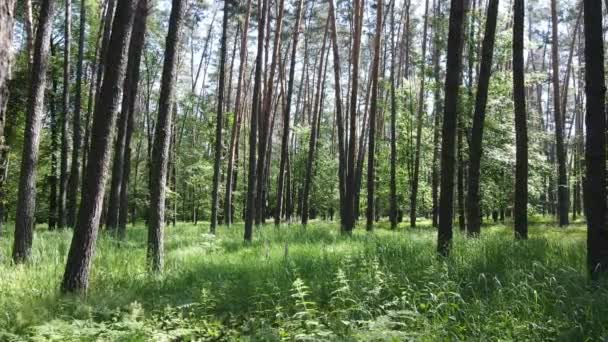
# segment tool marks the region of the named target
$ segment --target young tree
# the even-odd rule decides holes
[[[148,266],[152,272],[162,272],[164,257],[164,240],[165,206],[168,157],[172,131],[171,116],[174,99],[177,68],[177,63],[180,40],[180,36],[186,4],[186,0],[173,0],[169,23],[169,28],[165,44],[165,53],[157,118],[155,127],[154,142],[152,154],[150,200],[150,215],[148,223],[148,237],[147,254]]]
[[[222,129],[224,102],[225,74],[225,69],[227,50],[227,39],[228,19],[229,13],[228,2],[224,1],[222,32],[220,46],[220,56],[219,79],[216,126],[214,169],[213,181],[212,200],[211,212],[210,233],[215,234],[216,230],[219,204],[219,188],[222,147]]]
[[[425,0],[425,9],[422,40],[422,58],[420,74],[420,92],[418,102],[416,137],[415,155],[414,164],[414,172],[411,184],[410,224],[411,228],[416,226],[416,217],[417,199],[419,182],[420,160],[422,137],[423,116],[425,109],[425,84],[427,39],[428,19],[429,0]]]
[[[120,99],[121,87],[116,85],[122,85],[124,80],[129,42],[129,35],[133,22],[135,0],[121,0],[117,6],[107,53],[104,64],[104,77],[95,109],[92,128],[92,140],[86,166],[87,170],[83,182],[84,189],[79,207],[77,220],[67,260],[61,288],[63,293],[80,292],[85,292],[88,286],[89,274],[99,227],[109,163],[112,141]]]
[[[67,198],[67,225],[73,227],[75,224],[79,185],[80,181],[80,151],[82,142],[81,125],[82,93],[83,73],[84,53],[86,22],[86,5],[85,0],[81,0],[80,5],[80,14],[79,39],[75,94],[74,105],[72,142],[72,159],[69,176]]]
[[[52,20],[54,13],[54,0],[44,0],[41,4],[37,29],[28,95],[28,100],[20,174],[16,216],[15,221],[15,232],[12,258],[15,263],[24,263],[30,258],[33,236],[33,231],[35,222],[36,178],[43,115],[44,111],[44,101],[49,55],[50,42],[52,29]]]
[[[3,136],[4,120],[4,113],[8,98],[8,82],[10,78],[11,52],[14,16],[14,10],[15,0],[10,0],[8,1],[4,1],[0,6],[0,114],[2,115],[0,118],[0,136]]]
[[[440,255],[446,256],[450,253],[452,239],[454,180],[455,162],[456,128],[458,117],[458,111],[457,107],[459,92],[463,43],[463,22],[465,10],[465,0],[452,0],[450,12],[448,44],[446,70],[445,93],[442,138],[441,161],[441,177],[439,210],[438,251]]]
[[[588,231],[587,240],[587,261],[589,272],[594,279],[608,270],[608,235],[606,231],[606,151],[605,78],[602,13],[602,4],[598,1],[584,1],[585,68],[586,94],[587,103],[586,112],[586,141],[585,158],[586,166],[585,201]]]
[[[527,213],[528,191],[528,149],[527,126],[526,99],[526,94],[524,74],[524,15],[525,11],[524,4],[524,0],[514,0],[513,51],[513,90],[515,119],[516,141],[516,169],[514,215],[515,236],[519,239],[527,239]]]
[[[483,130],[485,122],[485,118],[489,84],[492,71],[492,66],[499,1],[497,0],[490,0],[488,5],[484,40],[482,46],[482,52],[477,93],[471,134],[470,147],[468,187],[466,203],[467,205],[467,231],[470,236],[476,236],[480,233],[481,217],[479,187],[480,189],[480,169],[482,153]]]
[[[278,178],[277,195],[277,206],[275,212],[275,223],[276,225],[280,224],[281,217],[284,200],[285,180],[285,176],[288,171],[286,169],[289,156],[289,148],[290,126],[291,117],[290,117],[293,92],[295,75],[295,71],[297,60],[297,50],[301,27],[302,10],[303,6],[303,0],[298,0],[293,34],[291,58],[287,92],[286,97],[286,102],[283,115],[283,128],[281,144],[281,154]]]
[[[561,106],[559,69],[560,65],[559,58],[559,42],[558,29],[557,6],[557,0],[551,0],[552,41],[552,61],[553,73],[552,77],[553,83],[553,96],[554,114],[555,128],[556,146],[555,150],[558,167],[558,182],[557,186],[558,200],[558,217],[560,226],[567,226],[569,223],[568,211],[569,205],[568,184],[566,166],[566,152],[564,144],[564,127]]]
[[[256,199],[256,178],[257,150],[256,146],[258,143],[257,137],[258,131],[258,123],[261,106],[261,90],[264,47],[264,40],[266,21],[266,11],[268,4],[268,0],[258,0],[258,9],[261,9],[258,22],[258,38],[255,74],[250,122],[249,143],[249,158],[246,206],[245,213],[245,219],[244,240],[249,243],[253,237],[253,223],[255,215]]]
[[[367,174],[367,196],[366,227],[368,231],[372,231],[375,217],[375,182],[376,184],[375,167],[376,133],[378,106],[378,93],[379,73],[380,57],[382,40],[383,20],[383,0],[378,0],[376,6],[376,30],[374,42],[374,55],[372,63],[372,67],[371,80],[372,84],[371,91],[371,103],[369,123],[368,169]]]

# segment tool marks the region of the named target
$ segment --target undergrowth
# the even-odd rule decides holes
[[[305,228],[298,226],[265,226],[256,230],[254,242],[245,246],[242,241],[242,225],[219,229],[217,237],[206,234],[208,226],[183,224],[167,228],[166,270],[162,276],[149,276],[145,270],[145,228],[130,226],[126,242],[118,242],[110,235],[100,234],[87,298],[61,296],[58,290],[71,235],[70,231],[50,232],[39,229],[36,233],[32,262],[16,267],[9,262],[11,235],[0,237],[0,340],[65,341],[229,340],[274,341],[336,340],[433,341],[443,340],[520,341],[564,340],[569,341],[604,340],[608,339],[608,283],[589,283],[585,271],[585,230],[581,224],[562,230],[545,223],[532,227],[529,241],[513,241],[511,229],[505,226],[485,227],[480,239],[468,239],[457,234],[451,258],[439,259],[435,252],[435,230],[430,228],[387,230],[383,223],[372,235],[359,230],[351,237],[340,236],[336,224],[316,222]]]

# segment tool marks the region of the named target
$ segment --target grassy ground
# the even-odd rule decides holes
[[[129,229],[127,241],[121,244],[103,233],[98,242],[89,292],[86,298],[62,297],[58,292],[71,232],[36,232],[32,263],[17,267],[10,264],[11,235],[0,237],[0,340],[122,340],[126,341],[171,340],[387,340],[475,340],[486,341],[509,340],[564,340],[569,341],[606,340],[608,336],[608,283],[592,284],[587,280],[585,269],[585,228],[581,223],[564,230],[555,228],[549,223],[537,223],[531,228],[530,241],[513,242],[511,228],[499,225],[484,228],[481,239],[467,239],[457,234],[450,259],[440,261],[435,254],[435,230],[427,226],[413,230],[402,227],[396,232],[388,231],[383,223],[372,235],[359,230],[351,238],[340,236],[336,224],[314,222],[305,230],[298,226],[276,228],[269,225],[255,231],[255,242],[247,246],[242,243],[242,225],[219,229],[217,238],[207,235],[208,225],[179,224],[166,230],[166,267],[163,276],[148,276],[145,270],[145,229],[141,226]]]

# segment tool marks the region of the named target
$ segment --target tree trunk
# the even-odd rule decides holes
[[[372,63],[372,69],[371,104],[369,122],[369,135],[368,158],[367,185],[367,194],[366,227],[367,231],[372,231],[375,219],[375,185],[376,181],[375,168],[376,136],[376,126],[378,107],[378,94],[379,72],[380,57],[382,40],[383,20],[383,0],[378,0],[376,6],[376,31],[374,43],[374,55]],[[422,46],[426,46],[425,42]]]
[[[301,217],[301,223],[305,226],[308,222],[310,212],[309,209],[309,199],[310,187],[312,182],[315,154],[316,154],[317,140],[319,128],[320,117],[322,114],[322,101],[321,101],[325,78],[324,71],[324,64],[325,60],[328,31],[330,18],[328,16],[328,21],[326,24],[324,36],[320,56],[319,70],[317,79],[316,88],[317,89],[313,106],[313,112],[312,125],[309,142],[309,146],[307,159],[303,189],[303,199]]]
[[[216,232],[217,220],[219,205],[219,186],[221,166],[222,146],[222,130],[224,102],[225,78],[225,69],[227,50],[227,39],[228,19],[229,13],[228,2],[224,2],[222,31],[220,51],[219,83],[218,91],[215,146],[214,171],[213,180],[212,201],[211,212],[210,233],[215,234]]]
[[[65,228],[67,224],[67,195],[69,176],[69,164],[68,155],[70,150],[68,132],[71,108],[70,107],[71,63],[70,57],[71,51],[71,0],[65,0],[64,42],[63,78],[63,104],[61,121],[61,147],[60,178],[59,191],[58,224],[59,228]]]
[[[264,182],[265,174],[264,170],[266,165],[268,140],[272,135],[270,128],[272,120],[272,99],[274,87],[274,79],[279,59],[284,6],[284,0],[280,0],[278,6],[278,11],[276,19],[275,36],[271,62],[269,70],[265,69],[266,93],[263,97],[262,109],[261,112],[263,115],[258,118],[260,123],[259,138],[259,144],[260,148],[258,154],[256,191],[257,191],[256,209],[255,216],[256,225],[262,224],[265,219],[265,200],[264,195],[266,187],[266,183]],[[268,28],[266,39],[269,40],[270,36],[270,29]],[[265,59],[269,58],[267,51],[266,52]],[[267,24],[270,25],[270,19]]]
[[[57,229],[57,182],[58,162],[57,158],[58,140],[57,114],[56,107],[56,99],[58,86],[55,72],[51,72],[52,84],[52,89],[49,97],[50,127],[51,134],[50,149],[50,174],[48,178],[49,188],[49,202],[48,225],[49,232]],[[50,46],[52,58],[56,57],[54,43],[51,38]]]
[[[8,154],[9,148],[6,141],[6,110],[9,94],[8,84],[11,74],[11,64],[12,58],[11,51],[14,19],[14,10],[15,0],[8,0],[0,5],[0,140],[0,235],[1,236],[3,231],[5,211],[5,186],[8,169]]]
[[[390,173],[389,196],[390,207],[389,212],[389,218],[391,225],[391,229],[394,230],[397,228],[397,204],[396,165],[397,153],[396,130],[397,105],[396,96],[396,60],[397,58],[395,40],[395,2],[393,1],[391,9],[391,53],[390,78],[391,115],[390,120]]]
[[[82,88],[83,78],[84,51],[86,22],[86,5],[84,0],[81,0],[80,7],[79,41],[77,67],[75,95],[72,140],[72,160],[68,182],[67,203],[67,225],[71,227],[75,225],[77,203],[78,199],[78,193],[80,178],[80,152],[82,140],[81,129]]]
[[[109,219],[117,219],[118,237],[122,239],[125,237],[129,204],[128,193],[128,186],[130,173],[131,153],[131,141],[135,123],[135,111],[137,95],[139,90],[140,68],[141,59],[145,41],[146,25],[147,17],[149,12],[148,5],[148,0],[139,0],[139,1],[131,35],[127,68],[124,85],[125,92],[123,95],[121,112],[119,122],[119,132],[115,154],[122,150],[122,155],[114,156],[114,162],[119,167],[113,167],[112,182],[112,187],[110,195],[110,204],[114,201],[119,204],[117,213],[112,213],[109,209],[108,216]],[[114,177],[120,178],[116,182],[120,184],[118,194],[112,193],[115,190]],[[117,146],[122,139],[124,134],[124,142],[123,146]],[[120,177],[113,172],[121,172]],[[110,222],[108,219],[108,227],[110,227]]]
[[[172,125],[171,121],[174,100],[180,32],[183,25],[183,20],[186,4],[186,0],[173,0],[169,24],[169,30],[166,38],[165,53],[157,118],[155,127],[154,142],[152,154],[152,175],[150,193],[150,216],[148,222],[148,235],[147,260],[150,271],[155,272],[161,272],[163,268],[164,250],[165,203],[166,195],[167,170],[169,159],[169,151],[171,140]]]
[[[286,173],[289,172],[286,168],[288,163],[289,153],[290,121],[291,120],[290,116],[295,74],[297,50],[300,33],[301,22],[302,14],[303,0],[298,0],[294,28],[290,66],[287,94],[286,95],[286,104],[284,108],[283,123],[283,129],[281,145],[281,155],[278,178],[277,195],[277,205],[275,215],[275,226],[280,224],[284,199],[285,177]]]
[[[527,120],[525,90],[524,51],[524,17],[525,13],[524,4],[524,0],[514,0],[513,52],[513,85],[516,139],[516,169],[514,215],[515,238],[520,239],[527,239],[528,233],[527,207],[528,195],[528,151]]]
[[[244,113],[242,102],[243,86],[247,60],[247,52],[248,32],[252,0],[247,0],[247,9],[243,25],[240,49],[240,59],[235,104],[235,118],[233,123],[230,144],[228,167],[226,178],[227,179],[225,192],[224,211],[225,221],[227,226],[231,226],[233,215],[232,208],[233,204],[232,195],[236,178],[235,165],[237,159],[240,131]]]
[[[437,1],[435,9],[434,48],[433,58],[435,83],[436,85],[434,93],[434,113],[433,142],[433,154],[431,188],[432,186],[432,227],[438,227],[438,217],[439,211],[438,207],[439,193],[439,168],[440,140],[441,138],[439,133],[440,129],[442,105],[441,100],[441,90],[439,85],[441,84],[440,75],[440,65],[441,51],[440,44],[443,30],[441,23],[443,17],[441,13],[441,1]]]
[[[568,212],[569,206],[568,184],[566,166],[566,151],[564,145],[564,130],[563,119],[561,109],[560,84],[559,79],[559,54],[558,35],[557,0],[551,0],[552,32],[552,46],[553,82],[554,94],[553,98],[554,106],[555,133],[556,141],[556,155],[558,167],[558,181],[557,185],[558,199],[558,214],[560,227],[567,226],[569,222]]]
[[[345,211],[346,205],[346,169],[347,161],[344,122],[341,89],[341,74],[339,52],[339,48],[337,36],[336,17],[334,0],[329,0],[329,11],[331,32],[334,72],[334,80],[335,92],[334,90],[336,117],[338,134],[338,143],[339,165],[338,169],[339,183],[339,196],[340,206],[341,230],[345,231],[345,219],[346,215]]]
[[[465,0],[452,0],[450,12],[447,59],[443,124],[442,133],[441,166],[441,175],[438,240],[438,251],[440,255],[446,256],[450,253],[452,238],[452,227],[454,184],[456,133],[458,118],[458,110],[457,106],[458,100],[462,62],[463,36],[463,22],[465,10]]]
[[[257,158],[256,154],[258,142],[257,137],[259,115],[261,108],[261,102],[262,74],[264,55],[264,40],[266,16],[266,9],[268,5],[268,0],[258,0],[258,8],[262,9],[258,24],[258,39],[254,87],[253,91],[249,138],[249,169],[247,189],[244,238],[245,242],[251,242],[253,237],[253,223],[255,217],[256,203],[256,166]]]
[[[92,128],[92,139],[88,158],[86,176],[83,180],[85,190],[82,194],[82,199],[78,212],[78,217],[67,260],[66,267],[61,288],[63,292],[86,292],[88,285],[89,275],[97,237],[102,208],[114,129],[120,100],[121,86],[124,80],[127,58],[129,35],[133,22],[134,0],[122,0],[118,4],[107,55],[105,61],[105,75],[96,105]]]
[[[606,231],[606,147],[605,82],[602,12],[602,4],[598,1],[584,1],[585,64],[585,77],[587,106],[586,121],[586,145],[585,156],[586,166],[585,203],[588,229],[587,240],[588,247],[587,254],[588,271],[595,280],[608,269],[608,235]]]
[[[484,40],[482,46],[482,52],[475,106],[469,151],[469,164],[467,197],[466,201],[467,213],[467,231],[470,236],[478,236],[480,232],[481,221],[480,196],[480,165],[483,151],[482,147],[483,135],[489,84],[492,71],[495,36],[499,3],[499,0],[490,0],[488,6]]]
[[[425,109],[425,80],[427,39],[428,17],[429,0],[425,0],[425,9],[423,29],[422,50],[422,59],[420,77],[420,92],[418,102],[416,137],[414,168],[413,178],[411,184],[410,224],[411,228],[416,226],[416,213],[418,189],[420,165],[420,159],[422,135],[423,116]]]
[[[25,126],[19,185],[17,208],[15,223],[14,247],[12,256],[15,263],[24,263],[30,258],[35,221],[36,199],[36,176],[43,115],[44,115],[44,101],[49,55],[49,51],[52,28],[52,21],[54,9],[54,0],[44,0],[41,4],[37,30],[28,96],[27,116]]]
[[[349,138],[347,167],[345,199],[346,197],[343,224],[344,222],[344,232],[350,234],[354,228],[356,220],[355,216],[356,212],[355,205],[355,199],[357,191],[356,180],[356,162],[355,158],[356,152],[356,130],[357,112],[358,102],[357,104],[359,81],[359,66],[363,13],[363,0],[354,0],[354,32],[351,61],[352,65],[351,87],[350,102]]]

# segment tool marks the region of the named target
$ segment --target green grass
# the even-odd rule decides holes
[[[373,340],[475,340],[484,341],[563,340],[567,341],[606,340],[608,336],[608,283],[593,284],[588,281],[585,269],[585,227],[580,223],[565,229],[554,228],[549,221],[534,223],[528,241],[514,242],[511,227],[500,225],[484,227],[480,239],[468,239],[456,233],[452,257],[441,261],[435,253],[435,231],[424,221],[421,228],[389,231],[385,222],[372,235],[358,229],[352,237],[340,236],[337,224],[316,222],[304,229],[296,225],[277,228],[271,225],[255,230],[255,241],[249,245],[242,244],[242,225],[219,229],[217,238],[207,235],[208,225],[181,224],[167,228],[165,273],[161,276],[149,276],[145,268],[146,231],[143,226],[129,227],[127,241],[121,244],[103,232],[98,243],[87,298],[64,297],[58,291],[70,240],[71,232],[48,232],[41,229],[36,233],[32,262],[15,268],[10,261],[11,234],[0,237],[0,340],[117,340],[130,341],[167,340]]]

